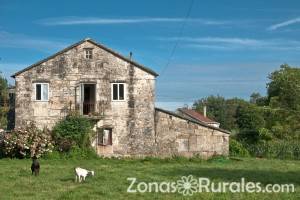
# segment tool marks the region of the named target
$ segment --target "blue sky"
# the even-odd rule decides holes
[[[0,0],[0,69],[6,77],[21,69],[46,57],[67,46],[84,38],[89,37],[125,55],[132,51],[134,60],[153,69],[160,74],[157,80],[157,101],[159,106],[171,109],[184,104],[190,104],[195,100],[208,95],[221,95],[227,97],[239,97],[247,99],[251,93],[255,91],[265,95],[266,89],[267,75],[274,70],[279,68],[280,64],[287,63],[294,66],[299,66],[300,60],[300,1],[257,0],[247,1],[222,1],[218,0],[202,1],[194,0],[189,17],[185,23],[186,16],[192,0],[161,0],[93,1],[64,1],[60,0],[42,1],[30,0],[26,1]],[[174,45],[178,42],[177,47],[171,57]],[[184,30],[180,31],[185,22]]]

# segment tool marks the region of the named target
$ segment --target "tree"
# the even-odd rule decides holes
[[[285,64],[280,66],[280,70],[277,70],[271,73],[268,78],[270,79],[270,81],[267,85],[268,99],[269,105],[272,107],[279,107],[291,110],[300,110],[300,69],[291,67],[289,65]]]
[[[200,99],[194,103],[194,108],[198,111],[202,112],[204,104],[207,106],[207,111],[208,117],[209,117],[215,120],[220,123],[220,127],[229,130],[234,130],[238,129],[238,127],[236,123],[236,112],[239,105],[244,104],[248,104],[250,103],[246,101],[238,98],[226,99],[224,97],[218,96],[208,96],[210,97]]]
[[[261,94],[257,92],[253,92],[250,97],[250,103],[256,104],[257,100],[261,98],[263,96],[259,95]]]
[[[225,98],[218,95],[219,96],[214,96],[212,95],[206,98],[203,98],[195,102],[193,106],[194,109],[201,113],[203,113],[203,108],[206,104],[207,108],[207,116],[217,121],[222,125],[225,124],[226,114],[226,108],[225,110],[226,105]]]
[[[268,76],[270,81],[267,85],[267,96],[261,96],[259,93],[255,92],[251,94],[249,102],[242,99],[236,98],[226,99],[221,96],[210,96],[199,100],[194,103],[194,108],[199,111],[203,111],[204,101],[207,108],[208,116],[221,123],[220,127],[229,130],[233,133],[237,133],[237,138],[248,143],[254,143],[261,140],[270,141],[274,139],[279,140],[299,140],[300,136],[300,68],[293,68],[286,64],[280,66],[280,69],[273,72]]]
[[[7,125],[7,114],[9,109],[8,100],[8,85],[7,81],[3,76],[1,72],[0,73],[0,128],[2,129],[6,129]]]
[[[239,128],[237,124],[237,116],[236,118],[237,109],[241,106],[247,104],[249,104],[250,103],[242,99],[236,98],[226,99],[226,118],[225,123],[227,124],[224,124],[224,129],[225,127],[228,129],[234,131],[234,130],[238,131]]]
[[[239,127],[240,131],[238,139],[245,140],[250,143],[257,142],[259,138],[260,129],[264,128],[265,122],[262,114],[255,105],[251,104],[244,104],[246,105],[241,105],[238,107],[236,115],[237,119],[237,123]]]
[[[261,96],[261,94],[257,92],[253,92],[250,96],[250,103],[255,104],[259,106],[266,106],[268,105],[267,101],[267,97],[263,96]]]

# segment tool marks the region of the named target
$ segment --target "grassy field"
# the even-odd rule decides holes
[[[248,158],[230,160],[220,159],[205,161],[195,159],[191,160],[179,158],[181,159],[164,160],[154,159],[132,160],[97,159],[89,160],[40,160],[41,166],[40,177],[35,177],[30,174],[31,160],[16,160],[4,159],[0,160],[0,200],[13,199],[81,199],[173,199],[276,199],[300,199],[300,161],[269,160]],[[296,191],[293,193],[203,193],[195,193],[191,196],[187,197],[179,193],[127,193],[127,189],[130,183],[127,179],[129,177],[136,177],[138,181],[152,182],[171,181],[175,181],[184,176],[191,175],[195,177],[206,177],[215,182],[228,182],[239,181],[243,176],[247,181],[260,182],[264,185],[269,184],[276,184],[294,183]],[[95,176],[87,178],[86,182],[82,183],[75,183],[73,169],[76,165],[89,169],[95,170]]]

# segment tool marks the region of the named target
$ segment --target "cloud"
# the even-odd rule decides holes
[[[175,41],[179,39],[181,40],[183,44],[182,46],[202,49],[225,50],[236,50],[247,49],[252,50],[250,49],[256,50],[260,49],[277,50],[300,50],[300,41],[280,39],[259,39],[241,38],[237,38],[215,37],[184,37],[180,38],[174,37],[169,38],[158,38],[158,40],[167,41]]]
[[[20,48],[33,49],[45,52],[52,52],[53,50],[57,50],[65,47],[67,45],[64,43],[59,41],[55,41],[47,39],[42,39],[28,36],[21,34],[17,34],[11,33],[4,31],[0,31],[0,47],[11,48]]]
[[[43,25],[50,26],[71,25],[104,25],[125,24],[150,23],[172,23],[181,22],[185,20],[185,18],[177,18],[151,17],[129,18],[107,18],[85,17],[61,17],[59,18],[49,18],[38,20],[37,23]],[[198,23],[205,25],[219,25],[231,23],[228,21],[223,21],[207,19],[195,18],[192,19],[188,19],[189,22],[193,22]]]
[[[14,83],[14,79],[10,77],[11,75],[20,70],[25,68],[26,67],[30,65],[29,63],[0,63],[0,71],[8,81],[8,82],[10,82],[8,83],[13,85]]]
[[[279,23],[273,25],[269,27],[268,26],[268,30],[276,30],[276,29],[291,25],[297,23],[299,23],[300,21],[300,17],[299,17],[297,18],[296,18],[289,20]]]

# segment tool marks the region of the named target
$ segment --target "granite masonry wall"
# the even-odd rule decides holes
[[[112,138],[113,142],[113,147],[97,147],[98,153],[127,155],[152,154],[154,142],[154,126],[155,76],[137,67],[88,41],[86,41],[38,65],[15,76],[16,86],[16,127],[22,126],[30,121],[35,121],[37,125],[41,128],[45,127],[52,128],[57,121],[66,116],[69,108],[75,109],[75,88],[82,83],[91,83],[96,84],[96,112],[100,113],[104,116],[97,124],[98,128],[105,127],[111,127],[113,130]],[[37,82],[49,83],[49,101],[42,102],[35,100],[35,88],[33,84]],[[111,96],[111,82],[121,82],[125,83],[125,101],[112,101]],[[85,59],[85,48],[93,48],[93,59]]]
[[[95,112],[98,117],[94,130],[107,127],[112,129],[112,145],[102,146],[97,144],[97,138],[91,143],[99,155],[108,156],[159,156],[163,157],[175,155],[192,156],[198,154],[203,157],[208,157],[214,155],[228,155],[229,135],[220,129],[198,124],[154,107],[155,97],[155,75],[146,71],[142,68],[138,67],[89,41],[85,41],[67,50],[57,54],[35,66],[23,71],[15,76],[16,85],[15,118],[16,127],[22,126],[33,120],[40,128],[47,127],[51,129],[56,122],[65,117],[70,109],[75,110],[78,94],[77,89],[80,84],[95,84],[96,89],[95,102]],[[35,83],[49,83],[49,101],[35,101]],[[125,101],[112,101],[111,92],[111,84],[117,82],[125,83]],[[93,59],[85,59],[85,48],[93,48]]]
[[[160,109],[156,109],[155,115],[156,135],[157,154],[162,157],[167,157],[175,155],[181,156],[185,156],[189,157],[197,155],[203,158],[207,158],[216,155],[228,155],[229,151],[229,134],[228,132],[218,128],[207,126],[191,121],[180,116],[174,113]]]

